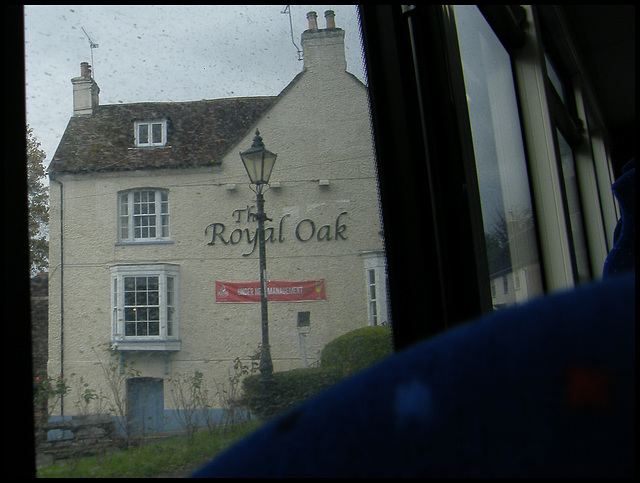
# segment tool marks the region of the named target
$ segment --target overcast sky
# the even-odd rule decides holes
[[[277,95],[302,69],[303,65],[292,42],[289,15],[282,13],[286,5],[228,6],[46,6],[25,6],[25,52],[27,120],[46,155],[46,165],[50,162],[73,111],[71,78],[80,76],[80,62],[90,62],[92,52],[94,77],[100,88],[100,104],[110,104],[153,101],[182,101],[246,96]],[[357,13],[354,6],[334,5],[291,5],[293,39],[300,49],[300,35],[308,26],[306,12],[317,11],[319,28],[325,27],[324,11],[331,9],[336,12],[336,26],[344,29],[348,71],[364,80]],[[91,49],[83,28],[98,47]]]

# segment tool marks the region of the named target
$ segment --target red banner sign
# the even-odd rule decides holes
[[[267,300],[270,302],[293,302],[326,300],[325,285],[325,279],[320,280],[298,281],[294,282],[290,281],[267,281]],[[261,290],[259,282],[224,282],[216,281],[215,285],[216,303],[251,303],[260,302],[261,298]]]

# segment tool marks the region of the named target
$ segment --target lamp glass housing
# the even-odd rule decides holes
[[[259,185],[268,183],[276,161],[277,154],[271,152],[265,148],[257,129],[256,134],[254,138],[252,146],[247,150],[239,154],[250,179],[251,183]]]

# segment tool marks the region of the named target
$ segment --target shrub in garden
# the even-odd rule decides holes
[[[289,409],[338,382],[343,377],[340,372],[333,370],[325,370],[321,368],[312,368],[308,369],[298,369],[282,372],[273,373],[272,383],[265,395],[259,374],[247,377],[243,380],[244,398],[245,404],[261,419],[269,419]]]
[[[390,326],[369,326],[349,332],[329,342],[321,352],[320,367],[324,369],[331,369],[340,371],[345,376],[350,375],[390,355],[393,350]]]
[[[320,368],[300,369],[274,373],[272,383],[265,394],[259,374],[247,377],[243,380],[244,402],[260,419],[269,419],[289,409],[311,397],[325,390],[346,377],[391,354],[392,348],[391,332],[388,325],[358,329],[335,339],[327,344],[321,354]]]

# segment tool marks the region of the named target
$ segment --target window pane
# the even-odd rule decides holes
[[[147,321],[149,318],[148,309],[145,307],[137,307],[136,310],[136,320],[139,321]]]
[[[130,291],[136,290],[135,289],[135,277],[124,277],[125,290]]]
[[[148,144],[149,142],[149,128],[148,124],[140,124],[138,127],[138,143],[141,144]]]
[[[124,194],[120,196],[120,214],[123,215],[128,215],[129,211],[128,210],[129,207],[128,202],[129,197],[128,194]]]
[[[152,124],[152,140],[153,144],[162,144],[163,142],[163,125],[159,123],[156,123]]]
[[[491,281],[501,280],[505,291],[493,297],[493,308],[500,308],[524,301],[542,293],[541,274],[525,156],[520,128],[518,109],[509,55],[476,7],[471,5],[455,6],[455,13],[472,133]],[[519,290],[507,290],[516,275],[521,281]]]
[[[558,94],[564,103],[565,99],[564,91],[561,79],[553,65],[548,55],[545,52],[545,63],[547,70],[547,75],[551,83],[555,90]]]
[[[572,150],[570,146],[559,130],[556,130],[560,154],[566,201],[568,207],[572,241],[571,246],[572,254],[576,267],[578,283],[583,283],[590,280],[590,267],[583,222],[583,218],[578,185],[575,168],[575,164]]]
[[[172,308],[168,308],[167,311],[167,336],[173,336],[173,313],[174,309]]]
[[[120,230],[119,235],[121,240],[127,239],[129,236],[129,193],[121,194],[119,198]]]
[[[155,191],[135,191],[133,199],[133,214],[134,236],[137,239],[156,238],[156,218],[157,220],[155,197]],[[166,231],[168,237],[168,228]]]
[[[146,305],[147,303],[147,293],[145,292],[137,292],[136,295],[136,305]]]
[[[162,215],[161,219],[162,221],[162,232],[161,237],[165,238],[169,237],[169,219],[168,215]]]
[[[120,228],[120,238],[121,240],[128,239],[129,235],[128,220],[127,216],[120,219],[121,223]]]

